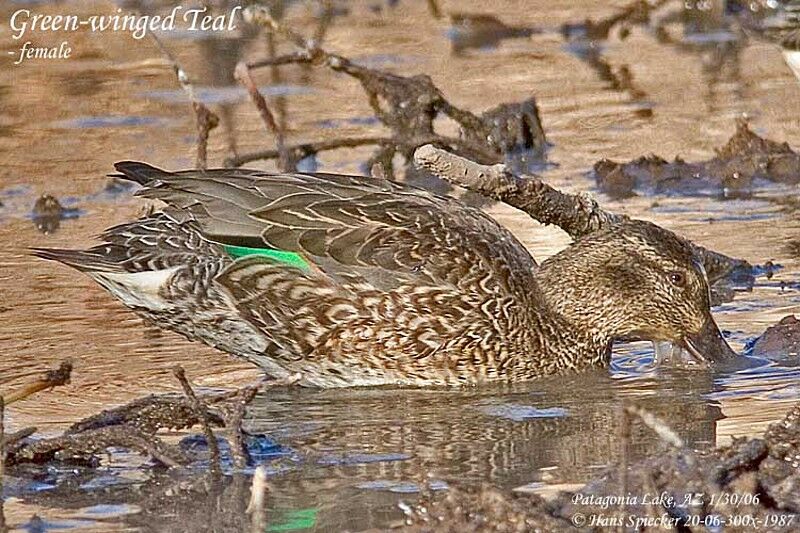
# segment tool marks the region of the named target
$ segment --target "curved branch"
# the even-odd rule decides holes
[[[418,148],[413,157],[416,165],[453,184],[478,193],[519,209],[541,223],[556,225],[565,231],[574,239],[604,228],[631,220],[626,216],[604,211],[588,193],[575,195],[564,193],[544,183],[536,176],[518,176],[511,173],[501,164],[486,166],[458,156],[429,144]],[[703,264],[711,284],[727,276],[736,270],[753,270],[748,262],[721,254],[690,242],[697,257]]]

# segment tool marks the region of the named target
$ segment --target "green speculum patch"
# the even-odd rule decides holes
[[[292,252],[282,250],[241,246],[225,245],[223,247],[225,251],[231,258],[236,259],[251,256],[258,256],[265,257],[290,266],[306,270],[310,268],[310,263],[299,254]]]

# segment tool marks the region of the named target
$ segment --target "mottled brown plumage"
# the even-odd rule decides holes
[[[519,381],[608,362],[612,340],[627,336],[678,342],[720,353],[726,346],[710,316],[706,278],[686,241],[650,223],[635,221],[589,235],[539,266],[516,238],[489,216],[456,200],[383,179],[325,174],[274,174],[246,169],[166,172],[141,163],[126,162],[116,165],[123,176],[145,186],[137,195],[166,202],[164,211],[106,231],[103,244],[86,251],[38,250],[40,256],[61,261],[86,272],[131,307],[157,324],[250,360],[275,377],[301,372],[304,384],[320,386],[376,385],[381,384],[442,385]],[[295,252],[292,262],[263,250]],[[703,332],[701,343],[689,339]]]

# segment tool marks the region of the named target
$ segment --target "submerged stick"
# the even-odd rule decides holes
[[[39,440],[26,444],[17,450],[11,457],[13,463],[31,462],[40,463],[50,460],[57,452],[66,457],[80,457],[101,452],[110,447],[122,447],[137,451],[152,458],[169,467],[176,467],[188,464],[191,460],[180,449],[167,444],[156,438],[130,426],[124,425],[98,428],[75,434],[66,434],[56,437]]]
[[[194,391],[186,376],[185,371],[181,366],[177,365],[173,369],[173,373],[181,385],[187,398],[191,403],[201,423],[210,454],[210,462],[212,475],[217,476],[221,474],[220,456],[219,449],[215,436],[210,426],[210,419],[208,411],[205,405],[199,400]]]
[[[29,397],[30,396],[41,391],[64,385],[70,383],[71,373],[73,367],[71,361],[64,361],[56,369],[47,371],[41,378],[17,391],[9,394],[3,397],[4,406],[6,406]]]
[[[589,194],[583,193],[576,195],[564,193],[542,182],[540,178],[534,175],[521,177],[509,172],[504,164],[483,165],[428,144],[417,149],[413,157],[416,165],[453,184],[517,208],[543,224],[557,225],[575,239],[607,227],[625,223],[630,217],[605,211]],[[711,284],[727,275],[737,268],[752,268],[746,261],[729,257],[690,242],[695,254],[703,264]]]
[[[249,460],[249,454],[243,438],[242,423],[245,413],[247,405],[251,402],[258,392],[258,387],[249,387],[242,390],[240,395],[236,398],[232,414],[226,418],[225,422],[230,440],[230,448],[233,459],[234,467],[239,470],[243,470],[247,467]]]
[[[657,436],[663,441],[678,449],[685,449],[685,443],[681,437],[661,419],[648,411],[640,407],[631,405],[624,407],[624,411],[629,414],[637,416],[647,427],[654,431]]]

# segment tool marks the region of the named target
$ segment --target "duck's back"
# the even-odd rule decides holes
[[[116,165],[122,176],[144,185],[137,195],[166,202],[164,212],[112,229],[105,236],[107,243],[69,258],[52,251],[43,254],[88,271],[106,271],[105,278],[149,273],[150,292],[155,287],[161,309],[138,310],[162,317],[161,324],[252,360],[274,376],[300,370],[306,383],[325,386],[395,383],[424,384],[506,380],[511,361],[524,349],[532,310],[543,304],[533,274],[536,262],[512,234],[482,212],[452,199],[384,179],[320,174],[271,174],[258,171],[226,169],[169,173],[141,163],[126,162]],[[222,325],[213,314],[233,318],[249,338],[247,350],[219,337],[230,334],[231,324]]]

